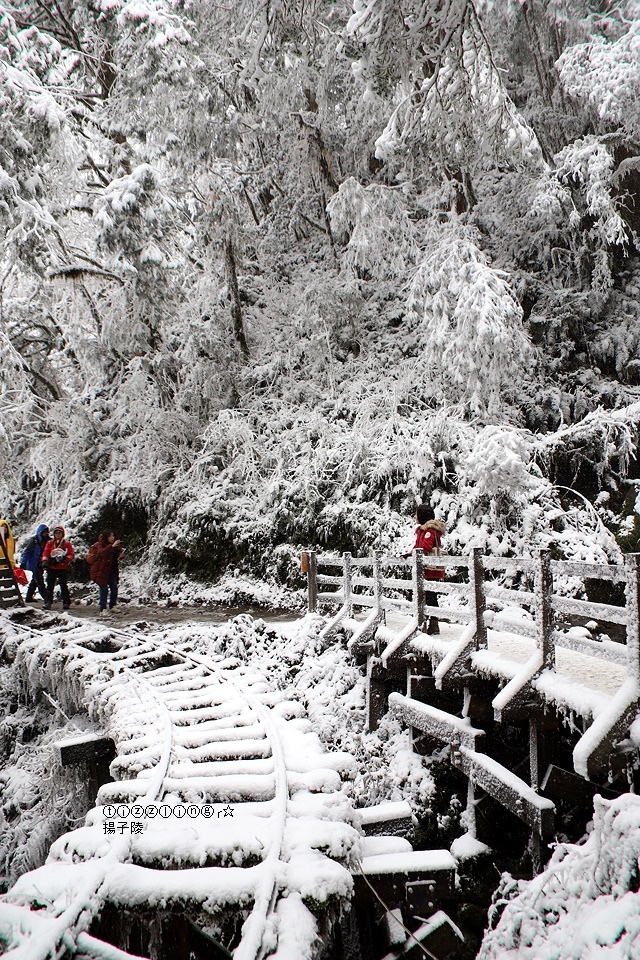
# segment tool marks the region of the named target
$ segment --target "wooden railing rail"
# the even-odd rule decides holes
[[[549,551],[541,551],[537,557],[488,557],[475,548],[468,557],[430,557],[415,549],[410,559],[387,556],[356,558],[347,553],[340,556],[305,551],[308,580],[309,610],[316,611],[318,603],[339,606],[339,611],[328,626],[332,628],[353,617],[354,609],[376,610],[381,623],[386,612],[394,611],[412,616],[415,631],[420,631],[430,616],[453,622],[475,623],[474,649],[486,646],[488,627],[535,639],[545,670],[554,667],[556,646],[566,648],[611,662],[628,663],[630,674],[640,680],[640,629],[638,625],[640,586],[639,555],[627,555],[624,565],[609,565],[578,561],[552,560]],[[626,599],[624,606],[559,595],[553,581],[565,577],[596,580],[612,584],[625,583]],[[580,637],[566,629],[574,618],[626,627],[626,643]],[[442,568],[455,580],[425,580],[424,571],[431,567]],[[509,604],[529,611],[531,620],[509,616]],[[425,589],[439,595],[438,608],[424,604]],[[564,630],[556,621],[565,620]],[[516,585],[522,579],[522,589]]]

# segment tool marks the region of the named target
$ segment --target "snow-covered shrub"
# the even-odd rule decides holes
[[[637,9],[635,19],[627,20],[628,30],[612,42],[601,36],[592,38],[587,42],[574,45],[565,50],[557,64],[561,81],[565,89],[571,96],[586,102],[594,109],[601,120],[621,124],[632,138],[640,136],[640,91],[638,83],[638,76],[640,69],[640,25],[637,20]],[[618,28],[621,21],[616,19],[615,23]]]
[[[425,352],[444,384],[452,384],[475,413],[494,413],[498,410],[502,389],[520,375],[525,362],[532,354],[530,342],[522,324],[523,312],[508,282],[509,275],[492,267],[488,259],[471,240],[460,238],[444,239],[439,247],[428,255],[418,269],[411,284],[408,305],[421,319]]]
[[[402,276],[415,259],[417,252],[417,240],[416,229],[407,215],[406,200],[397,188],[393,189],[375,183],[364,187],[351,177],[342,183],[327,206],[333,231],[337,238],[347,244],[343,254],[344,261],[356,276],[370,276],[376,278]]]
[[[620,202],[615,200],[612,194],[612,179],[614,164],[612,155],[600,138],[590,135],[569,145],[555,156],[556,174],[561,183],[572,189],[580,198],[581,213],[574,209],[569,220],[570,226],[578,228],[582,216],[587,216],[593,224],[588,233],[594,246],[592,284],[594,290],[607,291],[613,284],[609,259],[609,250],[617,245],[624,251],[628,242],[628,229],[619,212]]]
[[[593,829],[583,845],[558,844],[546,869],[531,881],[515,881],[506,874],[494,899],[494,906],[490,915],[494,928],[487,933],[477,960],[537,960],[542,957],[581,958],[603,956],[623,960],[637,956],[640,949],[640,872],[640,799],[629,793],[615,800],[595,798]]]
[[[524,431],[502,426],[489,425],[483,428],[477,435],[470,452],[461,462],[459,472],[460,480],[467,485],[473,484],[479,495],[493,496],[500,493],[507,493],[526,497],[541,485],[542,478],[539,471],[532,462],[534,451],[533,437]]]

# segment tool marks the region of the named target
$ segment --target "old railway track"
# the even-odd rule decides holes
[[[351,867],[358,861],[360,839],[350,804],[340,791],[342,775],[354,762],[348,754],[325,752],[298,704],[286,701],[259,675],[236,658],[213,658],[197,651],[188,639],[177,643],[143,625],[121,630],[21,611],[10,617],[4,649],[33,695],[42,691],[65,711],[87,711],[116,746],[117,755],[110,768],[119,779],[102,785],[85,825],[54,842],[46,865],[22,876],[0,903],[0,937],[7,957],[31,960],[68,956],[121,960],[128,956],[127,926],[121,917],[164,915],[173,927],[196,929],[206,941],[205,955],[257,960],[268,954],[285,959],[308,955],[328,914],[352,895]],[[108,935],[100,916],[109,911],[119,920]],[[171,956],[189,955],[192,944],[173,947]],[[244,917],[240,930],[230,927],[230,915]]]

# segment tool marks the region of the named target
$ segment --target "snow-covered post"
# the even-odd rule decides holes
[[[413,566],[412,570],[413,588],[414,616],[417,622],[417,629],[421,630],[425,621],[424,606],[424,575],[423,550],[419,548],[413,550]]]
[[[469,577],[475,609],[476,629],[475,639],[476,649],[487,648],[487,634],[484,616],[486,602],[484,584],[484,573],[481,548],[473,548],[470,555],[469,564]]]
[[[352,555],[348,552],[343,552],[343,577],[344,599],[344,606],[346,610],[346,615],[352,617],[352,564],[351,566]]]
[[[626,633],[627,652],[629,675],[640,683],[640,554],[633,553],[625,556],[626,580],[626,614],[627,618]]]
[[[315,612],[317,607],[317,557],[315,551],[307,551],[307,566],[308,588],[308,612]]]
[[[538,647],[542,655],[543,669],[555,669],[555,646],[553,640],[554,616],[551,603],[553,586],[553,580],[550,563],[551,559],[550,550],[540,550],[536,582],[536,616],[538,635]]]
[[[381,561],[382,555],[379,551],[374,554],[373,568],[374,584],[374,590],[375,608],[377,617],[382,619],[382,606],[383,588],[382,565]]]

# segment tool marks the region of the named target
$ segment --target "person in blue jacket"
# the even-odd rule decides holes
[[[44,579],[44,570],[42,564],[42,556],[45,545],[50,538],[48,525],[40,524],[37,528],[35,536],[31,537],[22,553],[20,563],[21,568],[32,572],[32,577],[28,586],[25,598],[26,602],[32,602],[37,588],[42,598],[46,601],[47,594]]]

